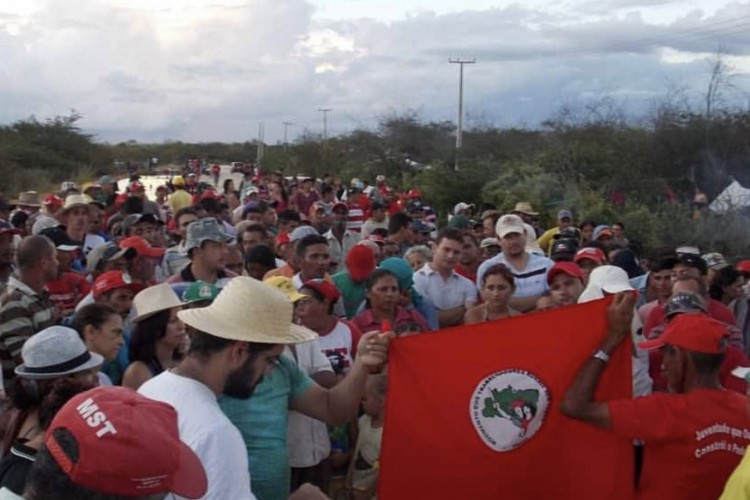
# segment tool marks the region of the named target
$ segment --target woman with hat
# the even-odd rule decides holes
[[[183,303],[169,284],[164,283],[144,289],[135,296],[133,303],[136,314],[132,321],[135,325],[129,345],[130,363],[123,376],[123,385],[137,390],[143,383],[167,369],[174,367],[181,359],[186,349],[188,341],[185,325],[177,316],[177,312],[182,309]]]
[[[9,451],[0,462],[0,498],[8,491],[18,496],[23,495],[27,473],[33,464],[38,450],[44,441],[45,431],[60,408],[72,397],[97,385],[97,372],[103,361],[102,355],[90,352],[75,330],[60,326],[53,326],[40,331],[24,343],[21,354],[23,363],[15,369],[16,376],[9,392],[12,405],[12,414],[3,443],[3,451]]]

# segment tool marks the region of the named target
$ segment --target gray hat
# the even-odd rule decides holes
[[[126,235],[130,229],[134,226],[142,222],[145,222],[154,224],[158,224],[160,221],[155,215],[148,213],[144,213],[142,214],[131,214],[125,217],[122,224],[123,231]]]
[[[676,294],[670,297],[663,307],[666,318],[670,318],[676,314],[691,313],[705,313],[707,310],[707,306],[704,300],[697,294],[693,292],[685,291]]]
[[[80,372],[100,366],[104,361],[104,357],[96,353],[89,352],[88,348],[75,330],[61,326],[51,326],[32,336],[24,344],[20,353],[24,363],[15,368],[16,375],[29,379],[47,379],[56,378]]]
[[[724,256],[721,253],[713,252],[702,255],[702,259],[706,262],[708,269],[717,270],[717,271],[726,267],[729,267],[729,264]]]
[[[86,258],[86,269],[88,273],[93,273],[98,270],[98,269],[102,263],[116,260],[122,257],[131,258],[135,256],[137,252],[134,248],[126,248],[122,249],[112,242],[107,242],[92,249],[88,254]]]
[[[290,242],[294,242],[303,238],[310,235],[318,235],[320,234],[314,227],[305,225],[307,226],[300,226],[294,229],[290,235]]]
[[[194,248],[201,246],[204,241],[213,241],[219,243],[230,243],[235,240],[223,230],[215,218],[207,217],[191,222],[187,227],[185,250],[188,251]]]

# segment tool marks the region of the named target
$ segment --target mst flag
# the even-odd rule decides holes
[[[459,327],[436,333],[404,337],[393,341],[389,356],[389,377],[382,449],[379,498],[383,500],[410,499],[600,499],[615,500],[633,498],[633,443],[562,415],[559,409],[562,397],[580,368],[598,347],[606,331],[606,306],[611,299],[600,301],[481,324]],[[631,397],[631,344],[626,342],[613,356],[600,383],[596,398],[602,400]]]

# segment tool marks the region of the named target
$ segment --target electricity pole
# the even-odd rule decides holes
[[[327,140],[327,119],[328,113],[332,111],[332,109],[330,108],[319,108],[318,111],[323,113],[323,133],[322,138],[324,142]]]
[[[463,83],[464,65],[469,64],[476,64],[476,59],[457,59],[449,58],[449,64],[458,64],[460,69],[459,78],[458,112],[456,143],[456,152],[454,169],[458,172],[459,166],[459,153],[462,146],[462,132],[463,110]]]
[[[287,141],[288,135],[288,127],[294,125],[293,123],[284,121],[286,122],[282,122],[284,126],[284,137],[283,141],[284,147],[284,151],[286,154],[288,147],[288,139]]]
[[[258,138],[257,149],[256,162],[259,166],[261,161],[264,154],[264,134],[265,130],[264,123],[260,121],[258,129]]]

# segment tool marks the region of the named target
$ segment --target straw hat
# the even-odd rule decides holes
[[[136,294],[133,300],[133,306],[135,310],[135,316],[132,321],[137,322],[162,311],[178,307],[182,307],[184,304],[169,284],[164,283],[146,288]]]
[[[62,211],[64,213],[75,207],[84,206],[89,206],[87,205],[93,201],[88,195],[82,194],[70,194],[65,198],[65,202]]]
[[[24,378],[38,380],[56,378],[76,373],[97,367],[103,363],[104,359],[101,355],[90,352],[76,331],[70,328],[59,326],[51,326],[32,336],[24,344],[20,353],[24,363],[15,368],[16,375]]]
[[[14,203],[20,206],[39,207],[41,206],[41,202],[38,193],[35,191],[27,191],[19,194],[19,199]]]
[[[531,216],[536,216],[540,214],[535,211],[532,206],[529,202],[518,202],[511,213],[522,213]]]
[[[290,344],[317,339],[317,334],[306,328],[292,323],[293,305],[287,296],[273,287],[248,277],[240,276],[231,279],[211,305],[202,308],[179,311],[178,317],[186,324],[198,330],[220,338],[239,341],[278,344]]]

